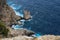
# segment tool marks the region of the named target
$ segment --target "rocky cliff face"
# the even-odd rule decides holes
[[[0,21],[4,22],[7,28],[9,28],[10,31],[8,36],[10,37],[12,35],[13,36],[20,35],[24,35],[29,36],[33,34],[34,34],[34,32],[22,29],[20,30],[15,30],[9,27],[11,27],[11,25],[16,24],[22,24],[20,22],[18,23],[17,19],[18,20],[25,19],[27,20],[30,19],[30,13],[27,11],[25,11],[25,14],[23,18],[19,16],[16,15],[13,9],[6,4],[6,0],[0,0]],[[27,12],[28,12],[28,13],[27,14]]]
[[[44,35],[42,36],[34,39],[37,40],[60,40],[60,36],[50,35]]]
[[[16,20],[20,19],[20,17],[19,16],[17,17],[17,15],[15,13],[12,8],[8,7],[8,9],[5,7],[2,9],[3,11],[2,12],[3,15],[2,15],[2,18],[1,19],[8,26],[12,25],[12,24],[17,24]],[[17,18],[18,18],[18,19]]]
[[[36,36],[34,39],[34,37],[22,36],[18,36],[11,38],[6,38],[0,39],[1,40],[60,40],[60,36],[48,35],[43,35],[45,36],[41,36],[37,38]]]
[[[11,29],[9,33],[9,37],[21,36],[29,36],[29,37],[33,35],[34,34],[36,33],[34,32],[33,31],[22,28],[19,29],[14,30],[16,29]]]
[[[28,37],[31,36],[33,33],[34,35],[34,32],[24,29],[16,30],[9,28],[10,29],[10,33],[8,34],[12,34],[10,35],[15,37],[9,38],[1,38],[0,40],[60,40],[60,36],[49,35],[45,35],[40,37]],[[21,20],[21,17],[16,15],[13,9],[6,4],[6,0],[0,0],[0,21],[3,21],[6,25],[7,27],[13,24],[18,24],[17,20]],[[25,12],[25,16],[24,19],[26,19],[26,20],[30,18],[30,12],[24,11]],[[29,14],[28,15],[28,13],[29,13]],[[17,35],[17,36],[16,37],[16,35]]]
[[[30,13],[29,11],[25,10],[24,13],[24,17],[22,18],[21,16],[17,16],[12,8],[10,7],[6,4],[6,0],[0,0],[0,20],[2,20],[7,26],[11,26],[13,24],[21,24],[21,22],[17,22],[17,20],[22,20],[20,19],[29,20],[31,18]]]
[[[7,25],[5,26],[9,26],[13,24],[17,24],[17,20],[21,19],[21,17],[17,16],[12,8],[10,7],[6,4],[6,0],[0,0],[0,5],[1,3],[0,8],[0,20],[1,20]]]
[[[34,38],[33,37],[23,36],[18,36],[16,37],[10,38],[6,38],[0,39],[1,40],[34,40]]]

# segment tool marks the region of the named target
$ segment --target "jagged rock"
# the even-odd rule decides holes
[[[45,35],[38,37],[33,38],[35,37],[22,36],[20,35],[15,37],[10,38],[6,38],[0,39],[1,40],[60,40],[60,36],[49,35]]]
[[[21,17],[16,15],[13,9],[6,4],[6,0],[0,0],[0,11],[1,9],[0,16],[0,20],[1,20],[7,25],[5,26],[9,26],[13,24],[18,24],[17,20],[20,20],[21,18]]]
[[[30,11],[24,10],[24,19],[27,20],[31,19]]]
[[[50,35],[45,35],[41,36],[37,38],[33,39],[36,40],[60,40],[60,36]]]
[[[27,20],[31,18],[30,13],[29,11],[25,11],[24,9],[24,17],[22,18],[21,16],[17,16],[12,8],[10,7],[6,4],[6,0],[0,0],[0,20],[1,20],[8,26],[12,25],[13,24],[21,24],[21,22],[17,22],[17,20],[19,20],[23,19]]]
[[[33,37],[23,36],[18,36],[16,37],[10,38],[6,38],[0,39],[1,40],[33,40],[34,38]]]
[[[6,23],[6,25],[12,25],[12,24],[17,24],[17,21],[16,20],[18,20],[22,18],[20,16],[17,16],[11,7],[9,7],[9,9],[7,9],[7,8],[5,9],[5,8],[3,8],[3,12],[2,13],[3,13],[3,16],[2,19],[1,19],[4,23]],[[7,9],[7,10],[6,9]]]
[[[34,32],[26,29],[20,29],[22,28],[18,29],[15,29],[17,30],[11,29],[9,34],[13,36],[13,37],[16,36],[20,35],[25,36],[23,35],[27,36],[31,36],[35,33]]]
[[[8,37],[13,37],[15,38],[10,38],[2,39],[3,40],[30,40],[30,38],[28,36],[30,36],[34,34],[34,32],[26,29],[22,29],[16,30],[9,28],[12,26],[10,25],[17,24],[21,23],[20,24],[22,23],[18,22],[17,21],[17,20],[21,20],[22,18],[22,17],[16,15],[13,9],[6,4],[6,0],[0,0],[0,20],[5,23],[6,27],[11,31],[7,34],[9,34]],[[26,20],[30,19],[30,13],[27,11],[25,11],[25,13],[23,19],[27,19]],[[27,36],[26,39],[25,39],[24,35]],[[19,37],[14,37],[17,36],[18,36],[19,34]],[[26,12],[27,12],[27,13],[26,14]],[[23,39],[21,39],[21,38],[22,38]],[[31,39],[31,40],[32,40],[33,39]],[[0,39],[0,40],[1,40],[1,39]]]

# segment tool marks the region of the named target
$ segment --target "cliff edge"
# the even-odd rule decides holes
[[[11,28],[10,29],[11,25],[16,24],[18,24],[17,20],[21,20],[23,18],[19,16],[16,15],[13,9],[6,4],[6,0],[0,0],[0,21],[4,22],[4,23],[7,28],[9,28],[10,31],[9,34],[10,35],[9,38],[0,38],[0,40],[60,40],[60,36],[49,35],[45,35],[38,37],[33,37],[31,36],[35,33],[32,31],[30,31],[25,29],[15,30]],[[31,19],[30,18],[30,12],[24,11],[25,13],[24,17],[23,17],[25,20]],[[13,37],[10,37],[11,36]]]
[[[20,30],[15,30],[11,28],[13,26],[11,25],[21,24],[20,20],[24,19],[25,20],[31,19],[30,18],[30,12],[29,12],[25,10],[24,13],[24,17],[18,16],[16,15],[14,11],[11,7],[7,5],[6,0],[0,0],[0,21],[2,21],[5,25],[7,29],[9,29],[8,37],[9,36],[10,37],[11,36],[20,35],[24,35],[29,36],[33,34],[34,34],[34,32],[22,29]],[[19,21],[19,22],[18,23],[18,21]]]
[[[0,8],[0,20],[2,20],[6,25],[7,26],[11,26],[13,24],[18,24],[17,21],[17,20],[21,19],[21,17],[16,15],[13,9],[6,4],[6,0],[0,0],[0,5],[1,3]]]

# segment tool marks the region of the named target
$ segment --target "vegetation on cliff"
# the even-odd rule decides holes
[[[4,36],[2,37],[7,37],[9,30],[10,29],[7,29],[5,25],[1,20],[0,22],[0,35]]]

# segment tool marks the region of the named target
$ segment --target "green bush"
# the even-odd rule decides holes
[[[7,29],[3,22],[0,21],[0,35],[2,35],[6,37],[7,37],[9,30],[10,29]]]

